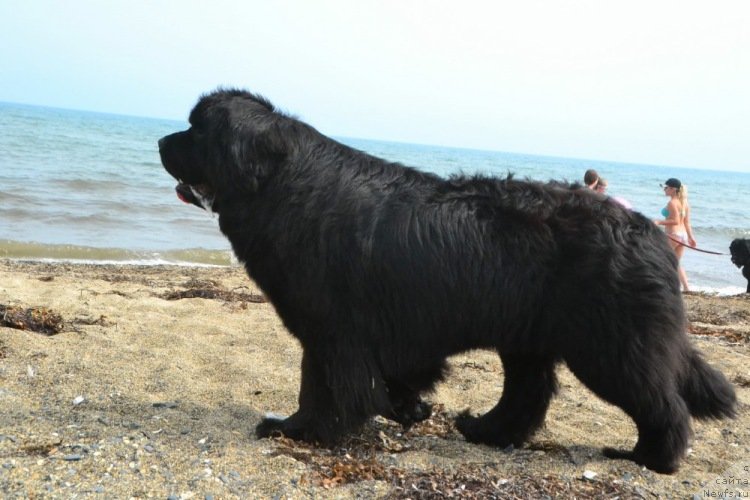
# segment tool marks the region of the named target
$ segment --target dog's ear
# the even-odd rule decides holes
[[[257,191],[265,179],[283,164],[287,156],[286,143],[277,124],[273,124],[269,127],[241,137],[237,137],[230,147],[233,163],[237,167],[232,170],[239,177],[232,180],[236,187],[243,191],[253,193]]]
[[[243,91],[230,89],[218,91],[203,98],[195,113],[197,122],[204,118],[216,135],[211,140],[216,148],[209,159],[212,168],[216,170],[217,191],[221,193],[234,192],[240,195],[251,195],[259,190],[265,180],[284,164],[289,153],[287,143],[293,143],[295,135],[291,129],[296,125],[296,120],[277,111],[272,104],[263,97]]]

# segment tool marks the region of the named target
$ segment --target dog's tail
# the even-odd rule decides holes
[[[723,374],[706,363],[696,350],[691,349],[689,353],[685,371],[680,386],[680,394],[686,403],[692,416],[699,419],[709,419],[733,418],[736,414],[736,395],[732,385]]]

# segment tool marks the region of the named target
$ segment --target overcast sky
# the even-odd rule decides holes
[[[0,0],[0,101],[184,120],[200,94],[221,86],[237,86],[261,93],[281,108],[296,115],[328,135],[581,158],[750,172],[750,5],[746,0],[716,1],[605,0],[387,1],[332,0],[266,1],[84,1]]]

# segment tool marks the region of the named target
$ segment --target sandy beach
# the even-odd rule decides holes
[[[727,478],[750,480],[750,295],[723,297],[686,293],[692,341],[735,385],[740,403],[737,420],[694,422],[695,440],[677,475],[659,475],[626,461],[611,461],[601,455],[602,446],[632,447],[636,439],[636,428],[622,411],[597,399],[563,367],[559,367],[560,392],[550,407],[545,426],[523,449],[501,450],[466,443],[451,425],[453,416],[466,408],[482,413],[494,405],[502,390],[502,368],[495,354],[478,350],[451,358],[451,375],[428,399],[436,405],[434,417],[406,432],[390,421],[378,418],[335,448],[323,449],[283,439],[257,440],[253,428],[267,411],[288,414],[295,410],[299,379],[300,348],[262,295],[240,268],[209,268],[32,263],[0,260],[0,304],[5,326],[0,326],[0,496],[7,498],[381,498],[542,498],[703,498],[728,489],[750,490],[746,483],[727,483]],[[36,326],[48,326],[46,334],[31,330]]]

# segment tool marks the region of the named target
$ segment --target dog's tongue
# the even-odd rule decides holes
[[[181,183],[176,186],[175,190],[177,195],[180,200],[187,204],[192,204],[200,208],[205,209],[200,198],[196,194],[193,189],[189,184]]]
[[[178,198],[182,201],[187,204],[192,204],[191,198],[193,197],[192,192],[188,184],[179,183],[175,188],[176,193]]]

